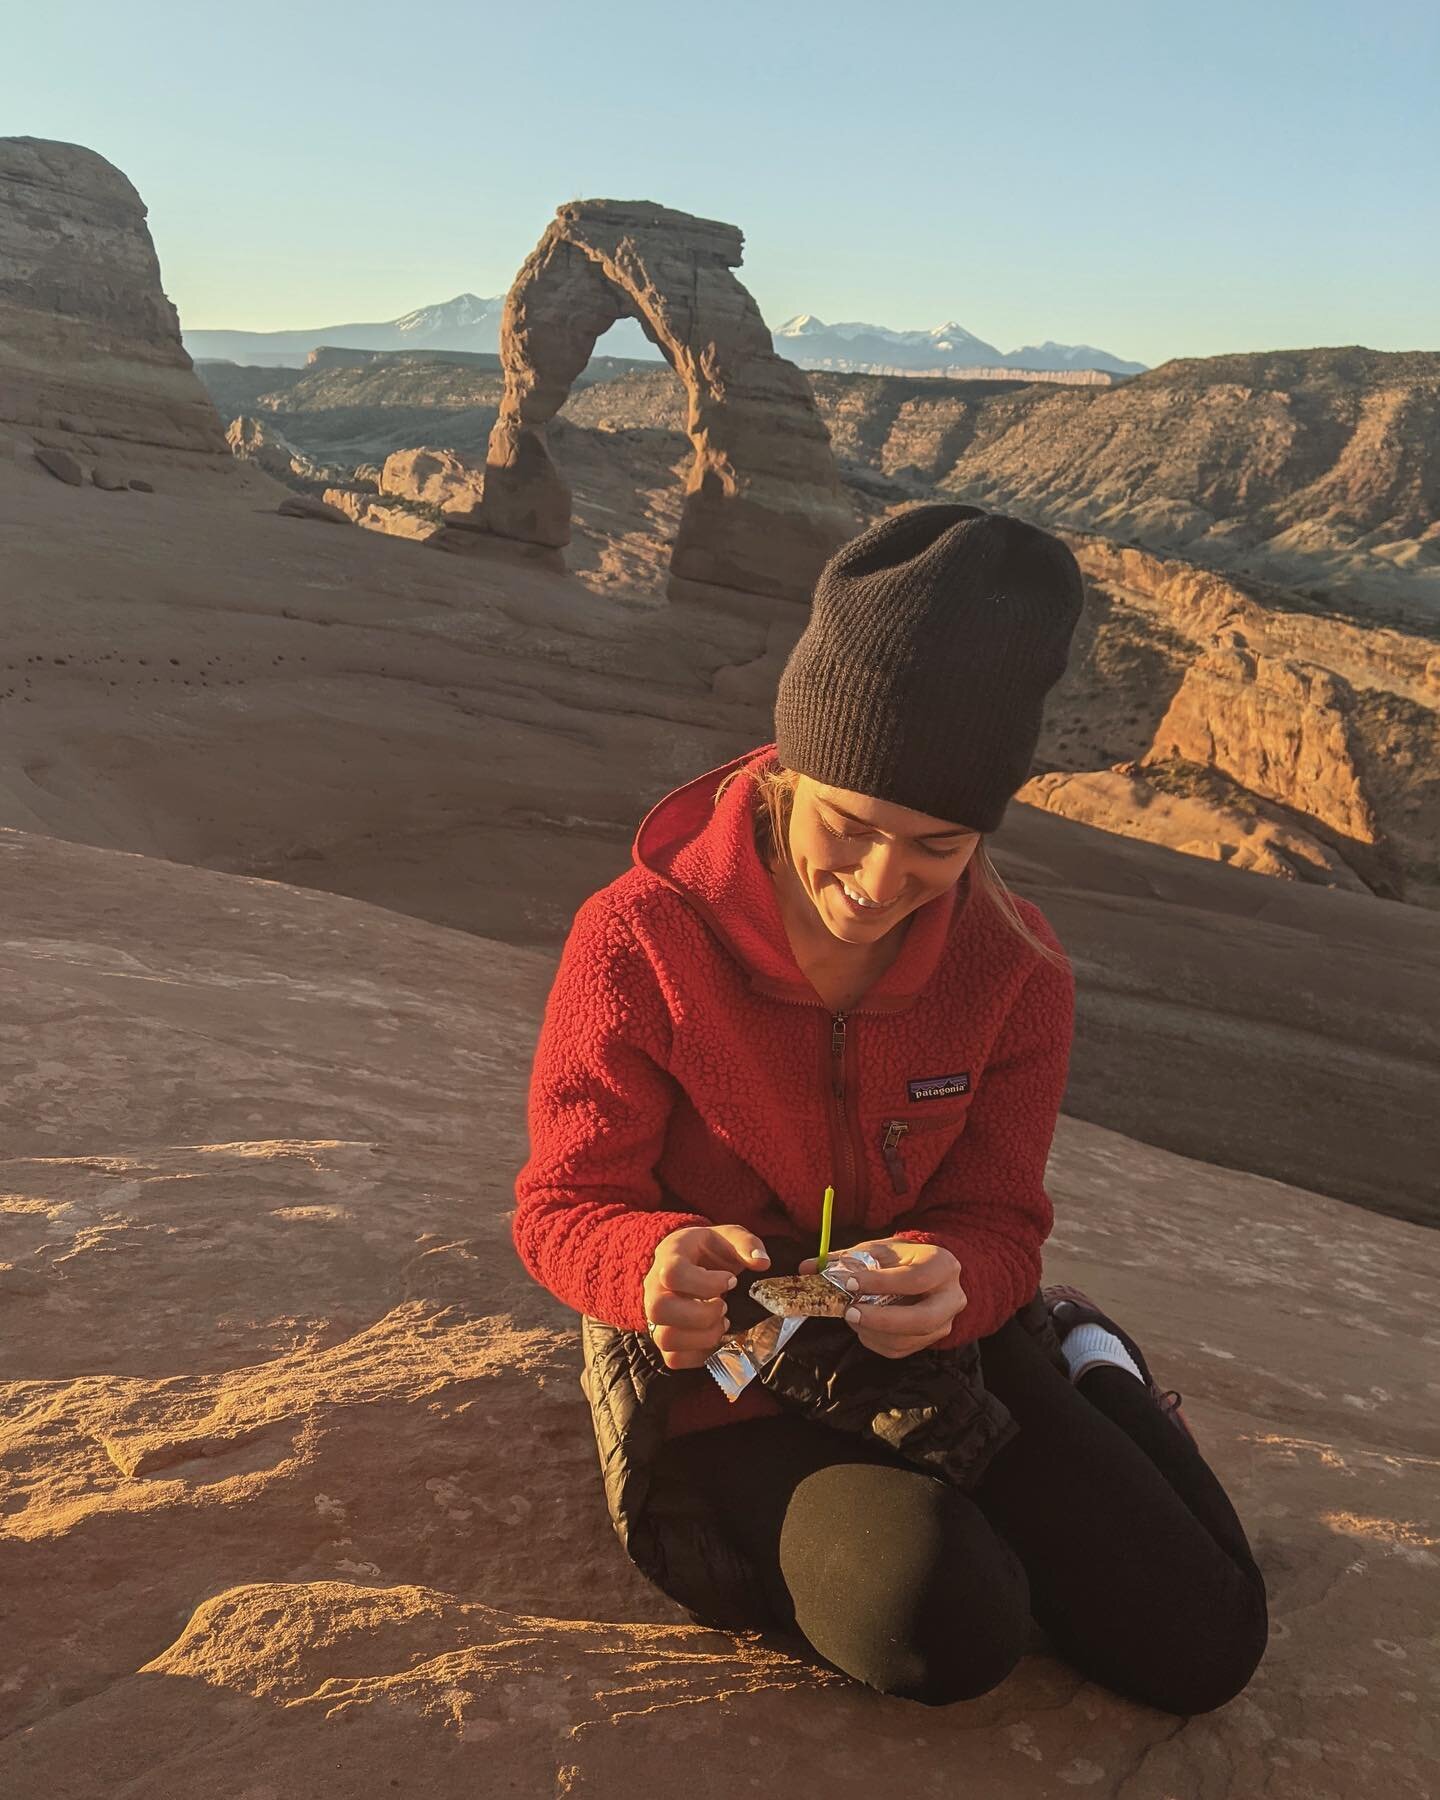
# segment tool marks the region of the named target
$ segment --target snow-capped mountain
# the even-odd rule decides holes
[[[1140,373],[1144,367],[1089,346],[1068,346],[1051,342],[1004,353],[953,320],[931,330],[897,330],[857,320],[832,324],[804,313],[789,320],[772,334],[776,351],[804,368],[844,371],[907,370],[930,372],[975,368],[1037,370],[1099,369],[1119,374]],[[300,331],[258,332],[222,330],[185,330],[182,337],[191,357],[272,366],[303,366],[310,351],[319,346],[374,350],[426,349],[496,353],[504,296],[481,297],[467,292],[385,322],[341,324]],[[634,320],[622,319],[596,347],[606,356],[656,360],[659,354]]]
[[[1087,345],[1062,345],[1048,339],[1044,344],[1026,346],[1008,353],[1004,359],[1004,366],[1017,369],[1044,370],[1073,369],[1095,369],[1120,374],[1135,374],[1144,372],[1146,365],[1124,361],[1103,350]]]
[[[846,322],[829,325],[815,315],[801,314],[782,325],[773,333],[776,349],[803,367],[859,372],[881,369],[912,369],[919,372],[966,368],[1008,368],[1034,370],[1096,369],[1123,375],[1144,372],[1144,364],[1123,360],[1092,346],[1069,346],[1050,342],[1005,353],[953,320],[931,330],[900,331],[864,322]]]
[[[257,332],[226,330],[184,330],[181,336],[192,359],[217,359],[264,366],[303,367],[310,351],[321,345],[347,349],[385,350],[424,349],[496,353],[505,296],[482,297],[464,292],[443,303],[422,307],[390,321],[334,325],[299,331]],[[657,354],[634,321],[622,320],[603,338],[603,355],[631,358],[655,358]]]
[[[482,298],[469,293],[463,293],[444,303],[419,308],[396,319],[383,329],[390,329],[408,344],[421,344],[429,348],[476,350],[497,348],[500,318],[505,296]],[[470,341],[477,335],[491,341],[482,343]],[[458,337],[465,341],[449,341]],[[369,348],[373,346],[341,346]]]

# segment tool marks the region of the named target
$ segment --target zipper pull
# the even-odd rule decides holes
[[[847,1022],[845,1013],[836,1013],[832,1020],[831,1050],[833,1067],[833,1090],[836,1098],[843,1098],[844,1086],[844,1058],[847,1028]]]
[[[891,1120],[886,1122],[885,1134],[882,1143],[882,1153],[891,1177],[893,1189],[899,1195],[909,1191],[908,1179],[898,1148],[900,1141],[909,1129],[908,1123],[900,1120]]]

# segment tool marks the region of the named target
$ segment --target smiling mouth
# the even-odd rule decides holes
[[[834,876],[835,881],[850,902],[860,911],[877,913],[889,908],[894,902],[881,903],[870,900],[852,888],[840,876]]]

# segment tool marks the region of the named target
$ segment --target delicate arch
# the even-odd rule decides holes
[[[753,298],[730,271],[742,261],[743,237],[737,228],[644,202],[593,200],[564,205],[518,274],[505,302],[500,347],[507,387],[489,444],[483,502],[473,522],[496,535],[555,548],[570,541],[571,494],[546,448],[544,431],[589,360],[598,339],[621,317],[634,317],[683,382],[688,398],[687,429],[695,449],[671,562],[672,583],[691,581],[791,599],[808,599],[822,561],[858,527],[838,476],[828,436],[802,372],[777,353]]]

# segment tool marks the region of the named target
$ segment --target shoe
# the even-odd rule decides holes
[[[1057,1336],[1062,1343],[1069,1331],[1082,1324],[1095,1323],[1118,1338],[1140,1370],[1150,1395],[1165,1416],[1198,1448],[1198,1441],[1180,1409],[1181,1394],[1176,1390],[1162,1391],[1152,1376],[1144,1355],[1131,1336],[1079,1289],[1064,1284],[1041,1289]]]

